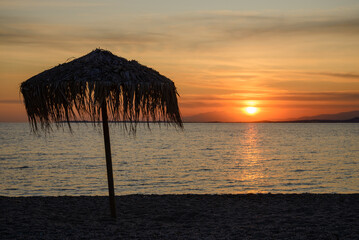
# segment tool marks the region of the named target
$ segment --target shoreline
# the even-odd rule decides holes
[[[359,219],[359,194],[305,194],[244,194],[198,195],[194,194],[174,195],[125,195],[116,197],[117,212],[118,216],[117,221],[112,220],[109,213],[108,197],[102,196],[23,197],[10,197],[0,196],[1,213],[0,218],[0,234],[3,239],[75,239],[79,238],[90,239],[352,239],[359,238],[359,230],[357,226]]]

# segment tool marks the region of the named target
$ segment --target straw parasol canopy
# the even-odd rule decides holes
[[[58,127],[67,122],[71,130],[71,121],[79,119],[90,119],[97,123],[102,119],[104,138],[111,216],[116,218],[115,198],[108,119],[115,121],[120,121],[130,125],[129,131],[134,133],[136,129],[136,123],[140,121],[157,121],[171,123],[183,129],[182,121],[178,107],[176,87],[171,80],[152,69],[142,65],[134,60],[130,61],[114,55],[107,50],[97,49],[84,56],[52,68],[32,77],[21,84],[20,90],[23,96],[28,118],[35,133],[41,130],[51,130],[50,123],[55,122]]]
[[[174,124],[182,128],[182,122],[177,101],[177,93],[175,85],[171,80],[152,69],[142,65],[135,60],[130,61],[114,55],[107,50],[97,49],[87,55],[57,66],[32,77],[21,84],[21,91],[29,120],[35,132],[39,130],[38,123],[43,131],[51,129],[50,123],[55,122],[58,126],[66,122],[70,125],[70,121],[80,119],[90,119],[95,122],[100,121],[102,104],[106,103],[109,113],[110,120],[130,123],[130,130],[135,130],[137,121],[162,121]]]

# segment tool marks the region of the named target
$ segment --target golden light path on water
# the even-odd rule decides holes
[[[246,166],[244,167],[240,167],[238,172],[233,176],[235,180],[243,182],[254,181],[261,181],[263,174],[263,170],[260,165],[261,163],[261,150],[257,147],[258,137],[258,130],[255,124],[249,124],[247,129],[244,131],[244,135],[238,139],[239,143],[237,146],[237,153],[240,157],[237,161],[237,166]]]

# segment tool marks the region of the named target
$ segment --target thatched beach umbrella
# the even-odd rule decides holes
[[[57,66],[32,77],[21,84],[21,91],[29,120],[34,131],[45,130],[51,130],[50,122],[54,122],[59,127],[65,122],[70,127],[71,120],[88,119],[97,123],[102,119],[105,145],[107,170],[111,215],[116,218],[115,201],[110,142],[108,124],[108,119],[115,121],[122,121],[130,132],[134,132],[136,128],[136,123],[140,121],[162,121],[175,124],[181,128],[183,127],[177,101],[177,92],[173,82],[153,69],[146,67],[133,60],[129,61],[123,58],[115,56],[111,52],[100,49],[96,49],[87,55]]]

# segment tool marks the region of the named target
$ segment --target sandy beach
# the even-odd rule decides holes
[[[116,222],[109,217],[108,198],[100,196],[96,197],[0,197],[1,210],[0,231],[1,239],[359,239],[359,194],[242,194],[238,195],[134,195],[120,196],[116,198],[118,217]]]

